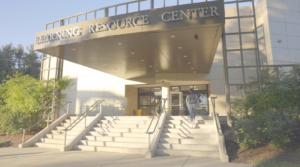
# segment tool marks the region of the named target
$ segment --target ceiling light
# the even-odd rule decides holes
[[[94,57],[89,57],[92,59]]]
[[[178,49],[182,49],[182,47],[178,47]]]
[[[193,72],[196,73],[196,71]]]
[[[145,60],[140,60],[143,62]]]
[[[191,62],[188,62],[188,64],[191,64]]]
[[[122,45],[122,43],[118,43],[118,45]]]
[[[188,56],[186,55],[182,56],[186,58]]]
[[[159,72],[157,69],[156,72]]]
[[[135,52],[131,52],[131,54],[135,54]]]
[[[151,65],[148,67],[153,67]]]
[[[175,38],[177,36],[173,35],[172,34],[171,38]]]
[[[193,69],[195,68],[190,68]]]
[[[76,49],[72,49],[72,51],[76,51]]]

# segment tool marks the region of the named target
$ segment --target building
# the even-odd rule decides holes
[[[268,66],[272,66],[278,69],[291,70],[295,64],[300,63],[300,31],[300,0],[241,0],[192,0],[186,4],[180,4],[180,0],[168,1],[145,0],[122,4],[95,10],[65,18],[46,24],[46,29],[35,34],[35,50],[44,53],[41,75],[41,79],[58,78],[64,76],[69,76],[75,81],[75,85],[69,90],[65,92],[71,102],[70,111],[76,114],[80,114],[97,100],[105,100],[103,107],[103,114],[109,116],[130,116],[135,115],[135,110],[142,109],[142,115],[153,115],[158,99],[167,98],[166,107],[169,114],[174,116],[183,115],[189,115],[184,102],[189,89],[193,88],[199,96],[204,113],[211,114],[213,108],[209,97],[216,97],[216,112],[220,114],[221,123],[230,125],[231,98],[242,98],[246,93],[246,86],[251,76],[256,78],[260,76],[260,70]],[[236,86],[243,86],[243,90],[237,91]]]

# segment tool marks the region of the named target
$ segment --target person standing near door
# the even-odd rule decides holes
[[[188,108],[190,115],[190,120],[191,124],[190,127],[193,128],[196,123],[195,121],[195,117],[197,108],[200,108],[200,103],[198,98],[196,94],[195,94],[193,89],[190,89],[190,92],[186,98],[186,104]]]

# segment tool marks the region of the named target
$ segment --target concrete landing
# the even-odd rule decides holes
[[[20,166],[29,167],[37,167],[41,166],[46,167],[51,166],[60,167],[58,166],[65,167],[69,166],[72,167],[77,167],[81,166],[88,167],[155,167],[209,167],[251,167],[251,165],[230,163],[223,163],[216,159],[212,158],[183,157],[173,156],[158,156],[151,159],[147,159],[142,155],[134,155],[114,153],[100,152],[87,152],[79,151],[61,152],[55,149],[39,148],[31,147],[29,148],[20,149],[16,148],[0,148],[0,161],[1,167],[15,167]]]

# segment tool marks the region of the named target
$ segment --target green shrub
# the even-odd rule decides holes
[[[262,117],[262,120],[264,120],[265,133],[269,140],[271,145],[278,147],[285,145],[291,142],[294,135],[294,133],[298,128],[298,124],[296,120],[291,118],[286,114],[285,114],[278,112],[266,112],[266,115]]]
[[[267,161],[263,161],[259,163],[259,167],[300,167],[300,164],[294,164],[287,162],[275,162]]]
[[[262,133],[260,129],[254,121],[248,120],[245,118],[241,118],[236,121],[233,127],[233,129],[236,133],[237,138],[236,142],[243,148],[249,148],[253,147],[262,140]]]

